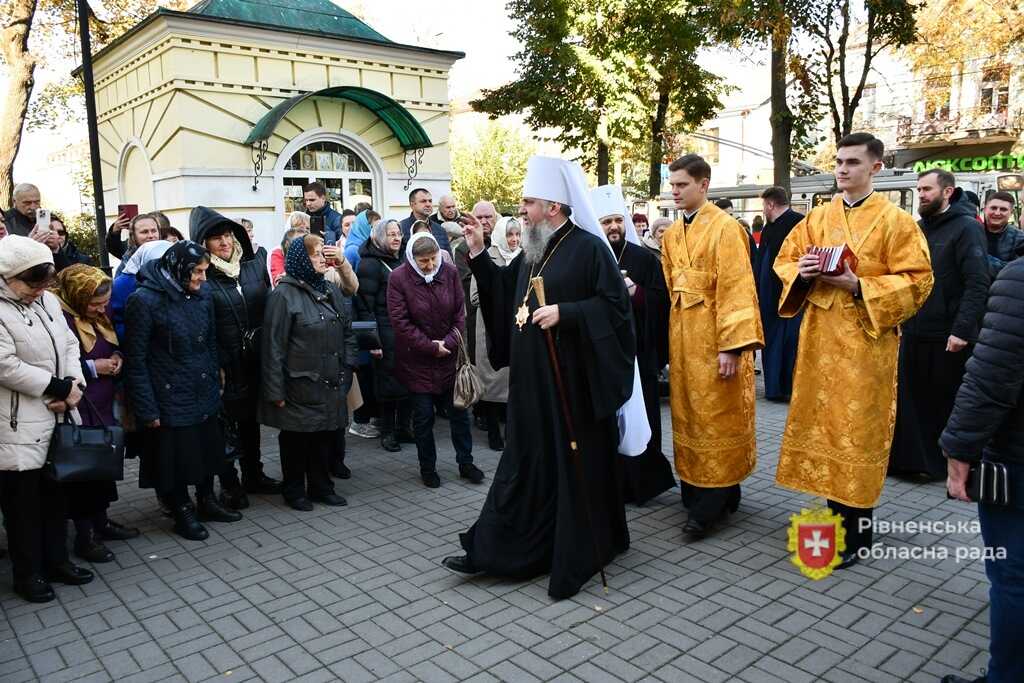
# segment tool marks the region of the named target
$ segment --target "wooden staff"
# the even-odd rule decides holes
[[[553,335],[550,328],[544,330],[551,364],[560,400],[561,410],[569,440],[570,452],[577,478],[578,486],[590,529],[596,558],[599,563],[599,571],[604,592],[608,594],[608,586],[600,554],[590,503],[583,472],[582,461],[579,451],[565,387],[561,374]],[[546,299],[543,276],[531,278],[530,282],[540,307],[546,306]]]

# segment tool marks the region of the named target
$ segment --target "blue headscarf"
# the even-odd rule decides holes
[[[360,260],[359,251],[364,243],[369,239],[371,233],[372,227],[367,217],[368,210],[365,210],[358,214],[352,226],[345,243],[344,252],[345,257],[350,263],[355,271]]]
[[[292,240],[288,248],[285,261],[285,272],[292,277],[309,285],[317,291],[325,295],[329,294],[329,285],[323,274],[316,271],[309,257],[304,240],[304,236],[299,236]]]

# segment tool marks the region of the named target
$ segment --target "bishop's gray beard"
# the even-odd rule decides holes
[[[532,265],[540,262],[551,239],[557,229],[553,225],[546,219],[538,223],[523,227],[523,242],[522,246],[526,263]]]

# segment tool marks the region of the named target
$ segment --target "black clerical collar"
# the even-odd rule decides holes
[[[699,212],[703,205],[690,212],[683,210],[683,216],[684,224],[687,225],[691,224]]]
[[[845,207],[850,209],[857,208],[865,203],[873,194],[875,190],[871,190],[868,194],[861,198],[855,201],[851,202],[848,201],[844,195],[843,200]]]

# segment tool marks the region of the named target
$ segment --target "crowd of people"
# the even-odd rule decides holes
[[[617,186],[588,190],[578,167],[557,159],[532,158],[518,211],[504,217],[485,199],[462,212],[453,198],[418,188],[409,193],[410,216],[392,219],[364,204],[339,213],[317,181],[303,187],[305,210],[288,215],[280,243],[269,250],[256,243],[252,222],[196,206],[180,231],[160,211],[117,218],[103,247],[120,262],[109,276],[75,248],[59,216],[42,225],[39,189],[19,184],[0,234],[0,413],[0,495],[16,592],[31,602],[53,600],[52,583],[86,584],[93,574],[69,560],[65,519],[75,523],[74,555],[95,564],[114,560],[105,542],[129,539],[140,533],[107,517],[116,482],[57,482],[47,473],[48,443],[62,413],[84,426],[122,425],[128,457],[139,457],[139,487],[151,488],[177,534],[192,541],[209,537],[205,524],[238,522],[254,494],[278,494],[296,511],[347,504],[335,482],[353,476],[345,461],[346,437],[374,439],[389,453],[414,445],[424,486],[440,487],[434,429],[437,416],[447,420],[460,478],[476,485],[486,478],[473,459],[474,424],[502,457],[479,519],[460,539],[466,554],[443,560],[452,571],[525,578],[549,572],[552,597],[570,596],[629,544],[623,502],[641,504],[679,485],[689,539],[703,539],[740,507],[742,482],[757,468],[754,373],[759,350],[767,400],[790,402],[776,477],[780,485],[825,498],[844,521],[846,549],[834,562],[838,570],[859,562],[872,545],[871,520],[887,474],[948,480],[949,495],[966,501],[969,466],[981,457],[1020,466],[1019,425],[1021,367],[1019,275],[1024,233],[1009,224],[1015,197],[1002,191],[989,194],[981,214],[950,172],[934,168],[918,177],[919,222],[872,189],[884,149],[870,134],[853,134],[837,144],[836,197],[804,216],[792,210],[786,189],[771,187],[762,194],[763,217],[748,226],[731,215],[731,203],[706,201],[712,168],[696,154],[672,162],[669,179],[681,219],[631,214]],[[989,572],[993,587],[993,667],[1016,667],[1011,628],[1019,554]],[[674,467],[663,452],[658,382],[668,368]],[[982,533],[1003,543],[1020,514],[982,507]],[[264,473],[260,427],[277,429],[282,481]],[[467,358],[482,384],[471,408],[452,390]],[[813,247],[841,245],[851,253],[836,269],[826,270]]]

